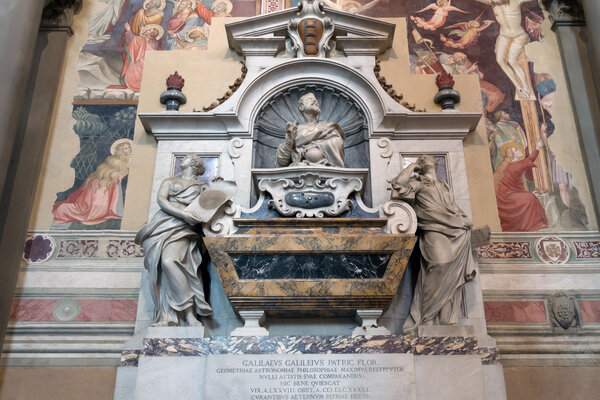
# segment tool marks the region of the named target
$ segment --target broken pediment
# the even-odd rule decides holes
[[[369,55],[374,56],[383,53],[392,46],[394,36],[395,24],[384,22],[374,18],[353,14],[324,7],[321,1],[314,0],[303,0],[297,7],[226,24],[229,47],[244,56],[275,56],[287,51],[292,57],[328,57],[334,51],[341,52],[347,56],[360,55]]]

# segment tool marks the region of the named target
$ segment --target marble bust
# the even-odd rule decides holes
[[[298,108],[304,119],[304,123],[300,124],[295,121],[286,123],[286,136],[284,142],[278,146],[276,157],[276,167],[282,167],[304,165],[316,165],[321,166],[344,167],[344,145],[346,138],[342,128],[336,123],[318,120],[320,110],[318,101],[313,93],[304,94],[299,100]]]
[[[435,325],[456,325],[461,314],[463,298],[463,285],[476,276],[471,248],[471,232],[472,224],[469,218],[457,205],[453,194],[445,181],[436,178],[437,161],[432,157],[424,154],[415,163],[411,164],[392,180],[393,198],[406,201],[412,204],[417,216],[420,256],[420,270],[409,315],[404,326],[405,333],[417,334],[418,326]]]

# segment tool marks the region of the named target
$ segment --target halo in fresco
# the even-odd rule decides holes
[[[141,35],[149,39],[146,35],[147,32],[153,29],[154,29],[158,30],[158,34],[154,40],[159,40],[163,37],[164,33],[164,29],[160,25],[156,24],[152,24],[145,26],[141,31]]]
[[[160,6],[157,8],[160,10],[164,10],[166,6],[166,0],[159,0],[160,2]],[[147,8],[147,4],[151,1],[155,1],[153,0],[145,0],[143,4],[143,7],[144,9]]]
[[[120,139],[115,141],[111,146],[110,151],[111,155],[114,155],[117,148],[117,146],[118,146],[123,143],[129,143],[131,147],[132,145],[133,147],[133,142],[131,139],[123,138],[125,139]]]

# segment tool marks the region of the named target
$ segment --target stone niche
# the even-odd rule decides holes
[[[152,309],[145,270],[142,278],[136,333],[124,350],[114,399],[161,399],[178,397],[200,399],[414,399],[505,399],[503,379],[494,342],[487,335],[478,278],[466,286],[461,328],[425,332],[417,338],[402,334],[401,327],[412,297],[410,279],[402,279],[415,242],[416,215],[408,203],[390,200],[390,180],[407,161],[421,154],[432,154],[443,163],[443,172],[461,208],[471,215],[462,141],[480,120],[480,112],[416,112],[404,106],[383,87],[375,73],[376,57],[391,49],[396,28],[392,23],[326,8],[318,1],[307,0],[295,8],[225,24],[229,47],[245,59],[246,74],[234,91],[203,112],[139,112],[144,129],[158,141],[152,200],[162,180],[172,174],[177,157],[190,152],[215,161],[218,176],[237,182],[238,193],[204,229],[206,246],[210,255],[211,304],[215,312],[205,327],[150,327]],[[303,119],[296,108],[300,95],[312,91],[321,105],[320,119],[338,123],[347,134],[345,168],[317,166],[275,168],[275,151],[285,136],[286,122]],[[327,324],[333,317],[356,317],[360,324],[328,332]],[[246,323],[230,325],[220,314],[233,311]],[[282,315],[295,322],[284,326],[269,323]],[[321,330],[310,332],[307,316]],[[455,379],[455,374],[469,378],[463,382]]]

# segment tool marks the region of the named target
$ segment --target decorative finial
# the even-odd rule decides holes
[[[453,87],[455,83],[453,78],[452,75],[445,71],[443,71],[438,74],[436,78],[436,82],[438,89],[449,88],[453,88]]]
[[[176,70],[173,74],[169,75],[169,76],[166,80],[166,85],[168,89],[177,88],[181,90],[184,86],[185,81],[181,75],[180,76]]]
[[[455,83],[453,77],[447,71],[442,71],[437,75],[436,80],[436,84],[439,90],[434,97],[434,104],[440,104],[443,110],[453,110],[455,109],[454,105],[460,102],[460,96],[459,92],[455,91],[453,87]]]
[[[161,104],[165,104],[167,111],[179,111],[180,105],[186,103],[187,99],[185,95],[181,91],[184,85],[184,80],[182,76],[176,71],[166,79],[167,90],[160,95],[160,100]]]

